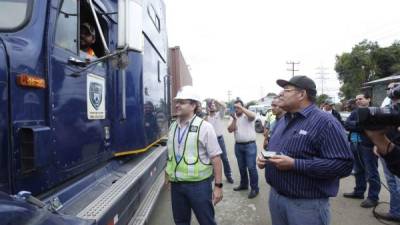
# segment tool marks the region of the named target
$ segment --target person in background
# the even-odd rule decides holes
[[[337,112],[334,108],[335,103],[330,99],[326,99],[328,100],[325,100],[323,110],[326,112],[332,114],[343,126],[343,121],[339,112]]]
[[[278,106],[279,100],[279,96],[276,96],[271,103],[271,110],[273,117],[274,118],[269,120],[267,119],[265,123],[264,140],[263,147],[266,151],[267,150],[267,146],[270,138],[272,134],[276,124],[279,120],[284,115],[285,111]]]
[[[343,197],[357,199],[364,199],[364,193],[367,188],[367,181],[369,185],[367,198],[359,205],[364,208],[370,208],[374,207],[378,204],[379,194],[381,188],[380,181],[380,177],[378,171],[378,157],[373,152],[373,147],[374,145],[368,137],[363,129],[357,126],[358,117],[357,110],[353,110],[347,119],[344,124],[345,129],[349,131],[349,135],[351,143],[352,150],[355,158],[354,165],[355,186],[353,192],[343,194]],[[371,99],[369,95],[365,93],[361,93],[356,96],[356,103],[359,108],[369,107]]]
[[[89,22],[83,22],[80,28],[80,50],[86,52],[86,54],[87,54],[92,57],[96,57],[95,53],[92,47],[92,46],[96,41],[95,28],[88,23]]]
[[[239,186],[235,187],[233,191],[247,190],[249,185],[249,176],[250,178],[250,184],[251,190],[248,195],[248,198],[254,198],[258,195],[259,191],[258,180],[258,174],[256,166],[257,147],[255,142],[256,138],[256,135],[254,127],[254,122],[256,115],[251,111],[245,108],[243,102],[240,100],[236,100],[234,105],[235,109],[235,113],[231,114],[231,118],[230,123],[228,127],[228,132],[234,133],[235,141],[235,155],[237,159],[240,175],[240,182]]]
[[[216,133],[219,145],[222,151],[221,157],[224,169],[224,173],[228,183],[234,183],[234,181],[232,177],[232,172],[228,158],[225,144],[223,134],[223,121],[222,121],[224,116],[226,107],[225,103],[217,101],[218,100],[212,99],[208,99],[207,104],[207,110],[208,114],[205,120],[209,122],[214,128]]]

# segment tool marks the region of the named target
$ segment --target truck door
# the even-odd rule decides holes
[[[9,74],[8,67],[6,59],[6,51],[1,39],[0,40],[0,191],[9,193],[10,192],[8,180],[9,174],[9,167],[8,163],[10,160],[8,159],[9,155],[9,151],[8,138],[10,134],[8,127],[9,121],[8,112],[9,108],[8,101],[8,78]]]
[[[88,54],[80,50],[80,45],[79,35],[83,20],[87,19],[94,29],[95,27],[94,21],[90,20],[90,12],[81,13],[86,8],[81,4],[87,4],[86,1],[68,0],[62,1],[61,10],[58,10],[54,31],[54,43],[50,57],[50,67],[51,91],[50,96],[52,132],[53,153],[56,166],[61,172],[65,172],[65,176],[71,176],[99,162],[104,161],[108,154],[109,138],[109,120],[107,112],[107,108],[108,101],[112,99],[106,96],[108,92],[107,87],[111,83],[106,73],[108,66],[106,63],[99,63],[88,67],[78,63],[96,59]],[[100,38],[97,38],[97,42],[93,48],[96,49],[101,43]],[[102,51],[95,51],[96,54],[99,58]]]

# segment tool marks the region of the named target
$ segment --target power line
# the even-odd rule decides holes
[[[227,93],[228,95],[228,102],[230,102],[231,97],[232,93],[231,89],[230,91],[229,89]]]
[[[319,77],[315,78],[321,81],[321,94],[324,94],[324,84],[325,80],[326,80],[330,79],[328,78],[324,75],[328,75],[328,73],[324,72],[329,68],[321,67],[323,66],[317,68],[315,69],[319,70],[319,72],[315,73],[319,75]]]
[[[293,66],[289,69],[286,70],[291,71],[292,71],[292,78],[294,76],[294,72],[296,71],[300,71],[296,69],[295,70],[295,65],[297,65],[301,63],[298,61],[299,62],[289,61],[287,62],[286,63],[286,64],[291,65]]]

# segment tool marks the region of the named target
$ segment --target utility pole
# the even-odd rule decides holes
[[[300,62],[289,61],[285,63],[292,66],[291,67],[291,68],[286,70],[291,71],[292,71],[292,78],[294,76],[294,72],[296,71],[300,71],[296,69],[295,70],[295,65],[300,64]]]
[[[329,74],[325,72],[328,68],[326,68],[321,66],[317,68],[316,68],[319,72],[316,73],[320,76],[315,79],[321,80],[321,94],[324,94],[324,84],[325,80],[328,80],[329,78],[325,76]]]

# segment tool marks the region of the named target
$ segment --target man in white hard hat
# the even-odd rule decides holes
[[[169,130],[168,141],[168,158],[166,170],[166,179],[167,183],[171,183],[171,195],[173,216],[174,220],[177,225],[190,225],[192,209],[200,225],[211,225],[216,224],[215,219],[214,205],[222,200],[222,163],[220,158],[221,150],[219,146],[215,132],[211,124],[195,115],[198,104],[201,100],[195,91],[192,86],[183,86],[175,98],[177,120],[172,123]],[[212,180],[215,180],[213,190]]]

